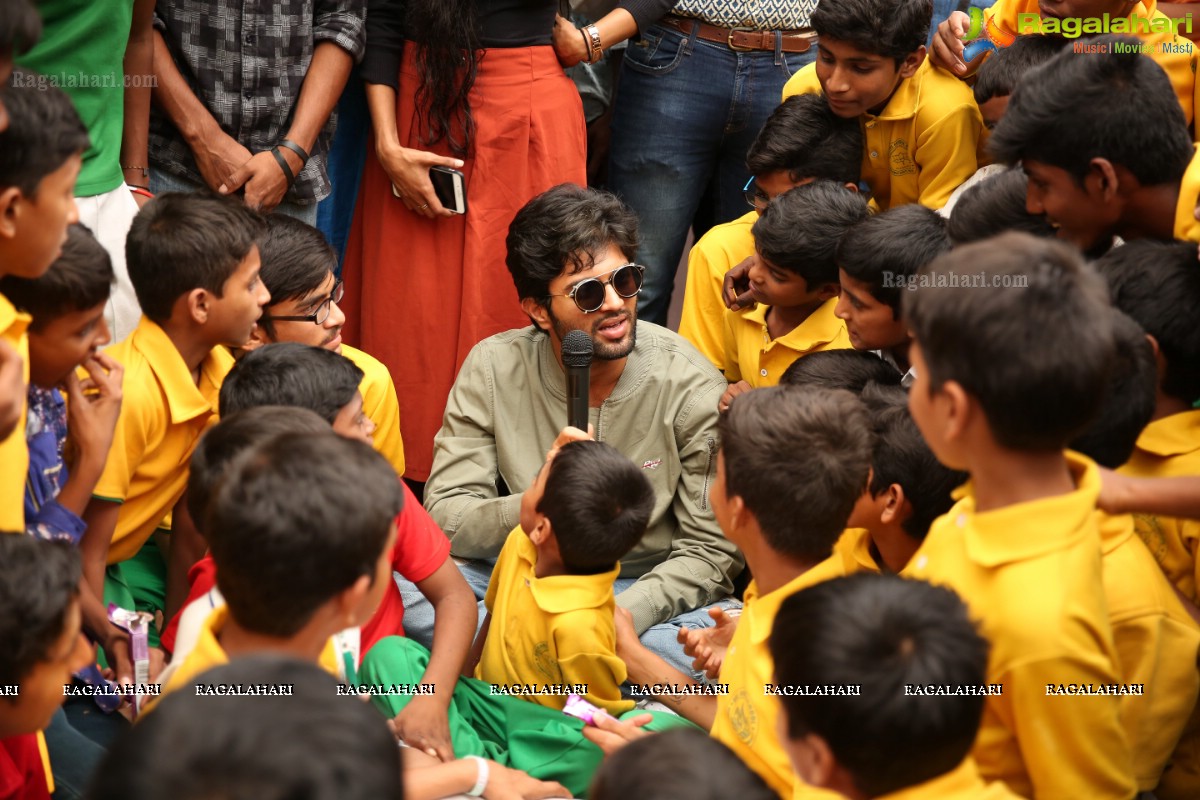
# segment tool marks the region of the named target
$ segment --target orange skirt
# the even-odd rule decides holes
[[[342,329],[345,340],[379,358],[390,369],[399,398],[407,477],[423,482],[430,473],[434,436],[440,428],[448,394],[458,370],[472,346],[490,335],[529,324],[505,264],[507,229],[518,210],[534,196],[560,183],[586,184],[586,133],[581,101],[575,86],[564,74],[550,46],[488,50],[482,58],[469,100],[476,124],[474,151],[463,166],[468,210],[465,215],[429,220],[411,213],[392,194],[389,178],[373,155],[367,159],[344,264],[346,326]],[[431,148],[420,143],[415,102],[418,81],[414,44],[408,42],[401,72],[396,114],[400,142],[407,147],[451,155],[443,142]]]

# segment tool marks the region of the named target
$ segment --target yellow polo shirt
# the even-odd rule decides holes
[[[1145,695],[1120,697],[1120,717],[1133,753],[1135,774],[1140,792],[1154,790],[1187,722],[1192,717],[1200,690],[1200,675],[1197,671],[1197,657],[1200,652],[1200,629],[1191,618],[1142,541],[1135,534],[1131,515],[1102,516],[1100,524],[1104,586],[1122,682],[1145,685]]]
[[[1116,696],[1050,696],[1046,687],[1067,684],[1117,684],[1120,678],[1102,577],[1098,511],[1099,471],[1092,461],[1068,452],[1067,457],[1077,488],[1070,493],[977,513],[972,482],[956,490],[957,503],[935,523],[902,575],[949,586],[959,594],[991,644],[985,683],[1004,685],[1001,696],[987,696],[982,723],[972,753],[985,780],[1003,780],[1010,789],[1025,797],[1129,800],[1136,791],[1131,750],[1119,718],[1120,702]]]
[[[1129,461],[1118,470],[1123,474],[1140,477],[1174,477],[1200,474],[1200,410],[1191,410],[1155,420],[1144,428]],[[1170,517],[1138,514],[1134,517],[1136,530],[1167,577],[1183,595],[1196,604],[1200,598],[1200,563],[1197,559],[1197,550],[1200,546],[1200,522]]]
[[[950,771],[923,783],[894,792],[877,796],[876,800],[1020,800],[1020,797],[1011,791],[1001,782],[986,783],[980,774],[977,765],[969,756],[957,767]]]
[[[725,346],[724,333],[726,308],[722,292],[724,276],[730,269],[755,253],[754,242],[751,230],[760,215],[752,210],[736,220],[715,226],[705,233],[689,252],[685,292],[678,333],[689,341],[721,371],[725,366]]]
[[[1146,55],[1155,61],[1166,73],[1174,89],[1188,124],[1193,122],[1197,52],[1196,45],[1184,37],[1164,30],[1157,32],[1134,31],[1124,35],[1134,36],[1153,47]],[[1040,14],[1038,0],[997,0],[986,12],[1003,31],[1015,36],[1018,32],[1018,14]],[[1170,20],[1165,14],[1157,9],[1157,0],[1140,0],[1131,15],[1151,20]],[[1164,43],[1171,46],[1164,49]]]
[[[229,658],[220,644],[218,637],[228,618],[229,611],[227,606],[222,605],[214,609],[201,625],[195,644],[172,675],[166,685],[162,687],[162,695],[154,700],[151,706],[157,703],[161,697],[192,683],[197,675],[211,668],[229,663]],[[331,641],[327,641],[318,661],[318,666],[338,678],[337,658]]]
[[[973,175],[979,166],[977,154],[978,144],[984,130],[982,119],[970,87],[949,72],[936,68],[926,59],[911,77],[902,81],[879,115],[864,114],[859,117],[864,136],[862,177],[871,188],[874,202],[881,211],[915,202],[935,210],[944,206],[955,189]],[[815,64],[810,64],[792,76],[784,87],[783,97],[821,91]]]
[[[777,339],[771,339],[765,318],[770,307],[760,304],[753,309],[742,312],[725,311],[725,377],[731,382],[745,380],[754,388],[777,385],[788,366],[801,356],[825,350],[848,349],[852,348],[844,321],[833,315],[837,300],[836,296],[825,302],[797,327]]]
[[[873,541],[868,530],[863,528],[847,528],[835,544],[833,554],[842,560],[847,575],[860,571],[864,572],[881,573],[883,570],[877,562],[871,552]]]
[[[1196,149],[1181,182],[1174,223],[1174,237],[1182,241],[1200,242],[1200,220],[1196,219],[1195,210],[1200,203],[1200,149]]]
[[[16,533],[25,531],[24,508],[24,495],[29,463],[26,435],[26,395],[23,388],[21,398],[22,408],[19,419],[11,434],[0,443],[0,531]],[[23,377],[27,386],[29,378],[29,363],[27,329],[32,317],[18,310],[0,293],[0,337],[16,350],[23,362]]]
[[[396,390],[390,372],[382,362],[365,352],[347,345],[342,345],[342,354],[356,364],[365,373],[360,385],[364,413],[375,425],[373,443],[376,450],[385,456],[399,475],[403,477],[405,465],[400,425],[400,414]]]
[[[537,550],[520,526],[511,531],[496,563],[484,601],[492,618],[480,661],[475,670],[475,677],[493,684],[540,686],[587,684],[586,699],[616,716],[633,709],[634,701],[621,699],[620,687],[628,675],[624,662],[616,655],[613,585],[620,568],[596,575],[560,575],[538,578],[535,574]],[[522,697],[560,711],[566,702],[566,694],[540,694]]]
[[[227,348],[215,347],[201,364],[199,386],[194,382],[187,364],[160,326],[143,316],[132,334],[106,351],[124,366],[123,401],[108,459],[93,496],[122,504],[107,557],[107,564],[119,563],[135,555],[184,494],[188,476],[188,462],[199,436],[216,419],[219,389],[234,360]]]
[[[834,555],[775,590],[759,597],[757,583],[752,580],[746,591],[741,615],[721,667],[719,682],[729,686],[728,695],[719,695],[711,736],[728,747],[782,797],[791,797],[802,785],[804,798],[840,798],[838,794],[804,785],[798,780],[779,736],[778,720],[780,709],[778,698],[766,694],[765,685],[774,683],[774,664],[767,644],[777,612],[785,599],[803,589],[848,574],[840,557]]]

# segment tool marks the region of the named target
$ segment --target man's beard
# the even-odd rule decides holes
[[[583,328],[593,340],[593,360],[618,360],[628,357],[636,345],[636,325],[637,317],[636,308],[631,311],[624,311],[593,319],[590,329]],[[604,323],[625,316],[629,318],[629,333],[625,339],[619,342],[611,342],[597,335],[598,328]],[[560,342],[572,328],[561,322],[547,305],[546,309],[555,332]]]

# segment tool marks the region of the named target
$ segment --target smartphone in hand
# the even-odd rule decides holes
[[[465,214],[467,209],[464,176],[462,172],[456,169],[440,166],[432,166],[430,170],[430,178],[439,201],[448,210],[455,214]]]

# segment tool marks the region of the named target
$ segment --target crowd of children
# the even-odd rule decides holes
[[[407,482],[397,389],[384,364],[344,342],[338,258],[315,227],[209,192],[161,194],[141,208],[125,241],[125,265],[143,317],[131,335],[112,343],[104,315],[115,271],[95,232],[79,225],[72,192],[89,137],[65,93],[10,74],[12,56],[38,36],[27,15],[0,19],[0,798],[537,798],[1191,800],[1200,797],[1200,131],[1194,119],[1197,56],[1152,1],[1080,0],[1071,4],[1008,0],[942,22],[927,51],[931,0],[821,0],[812,15],[819,56],[793,77],[748,154],[747,214],[710,230],[692,247],[679,335],[637,320],[636,219],[602,190],[560,186],[528,202],[511,228],[509,266],[532,329],[491,338],[471,354],[459,382],[485,373],[469,407],[457,385],[436,448],[428,512]],[[595,342],[589,430],[566,426],[565,338],[582,330]],[[468,513],[491,524],[485,590],[453,545]],[[478,366],[499,349],[518,350],[552,392],[517,397],[527,376],[496,374]],[[1063,38],[1026,29],[1070,18],[1127,22],[1126,34]],[[681,397],[652,368],[624,369],[650,347],[670,351],[674,370],[694,369]],[[616,427],[634,443],[692,442],[664,461],[617,441]],[[432,612],[431,632],[406,636],[405,613],[419,602]],[[470,461],[489,487],[442,485]],[[650,393],[643,418],[616,420],[634,392]],[[526,483],[501,475],[520,439]],[[678,609],[671,585],[717,603]],[[519,415],[502,422],[494,398],[506,393]],[[556,439],[532,420],[562,415]],[[619,594],[643,589],[633,610]]]

